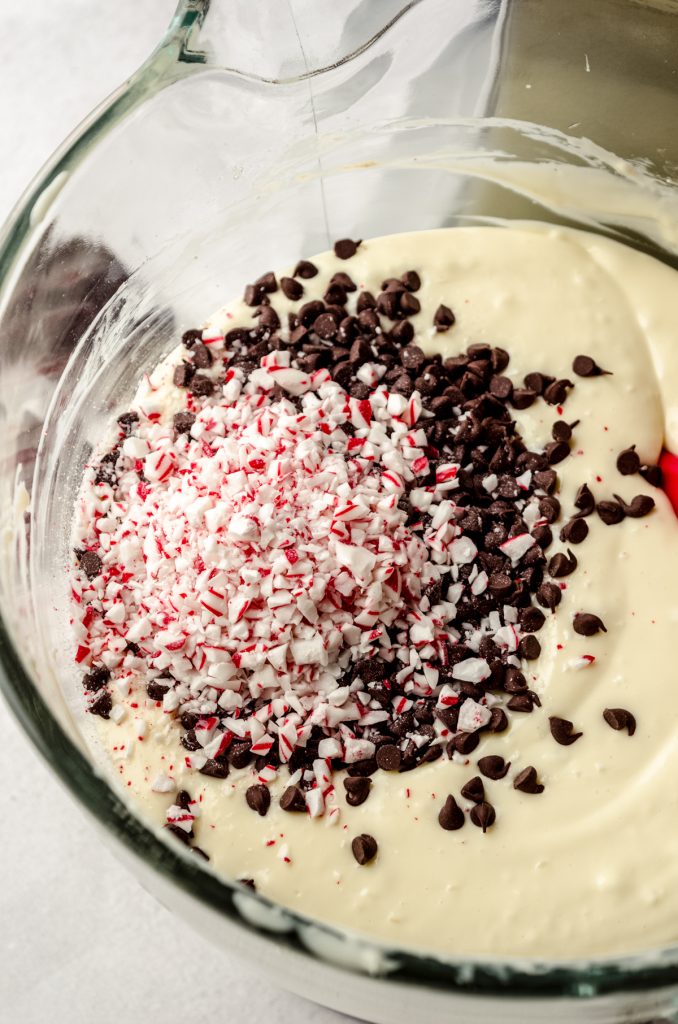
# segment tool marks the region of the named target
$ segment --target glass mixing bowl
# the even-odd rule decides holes
[[[220,881],[135,818],[93,762],[73,714],[72,654],[63,625],[70,510],[80,473],[104,420],[125,408],[141,366],[151,366],[181,336],[261,270],[327,248],[332,239],[513,218],[550,220],[604,232],[676,264],[678,212],[675,78],[678,62],[678,3],[631,0],[478,0],[243,2],[232,0],[183,0],[163,42],[143,67],[66,142],[20,201],[0,240],[0,682],[12,708],[38,749],[151,891],[213,941],[250,959],[281,984],[326,1005],[374,1022],[517,1021],[637,1022],[678,1019],[678,947],[612,959],[552,962],[440,957],[380,945],[279,908],[236,883]]]

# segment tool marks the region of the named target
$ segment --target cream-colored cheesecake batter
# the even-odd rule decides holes
[[[128,710],[121,722],[96,720],[97,739],[137,814],[161,826],[174,794],[152,792],[152,783],[162,772],[201,802],[195,842],[210,856],[209,868],[230,878],[253,878],[259,892],[308,915],[401,946],[419,947],[439,953],[562,957],[629,952],[678,941],[678,727],[678,698],[674,646],[678,628],[678,523],[666,497],[637,478],[622,477],[614,466],[619,452],[634,443],[644,463],[655,462],[663,445],[678,452],[678,320],[675,272],[655,260],[597,236],[537,225],[517,228],[463,228],[397,235],[364,242],[345,268],[362,287],[377,293],[383,279],[413,267],[421,274],[421,313],[411,318],[420,347],[453,355],[480,340],[505,348],[512,358],[506,372],[517,384],[532,370],[577,380],[563,414],[569,423],[577,418],[572,456],[557,466],[563,510],[548,556],[567,547],[557,540],[558,528],[571,516],[576,489],[585,481],[597,495],[652,493],[657,507],[651,515],[608,528],[592,515],[589,536],[575,551],[581,567],[566,579],[562,603],[539,634],[542,656],[522,666],[544,707],[528,715],[512,714],[507,733],[486,736],[464,766],[444,758],[404,774],[376,772],[369,799],[359,807],[345,807],[343,786],[337,787],[342,812],[338,823],[282,812],[276,798],[287,784],[285,770],[271,786],[273,801],[265,818],[253,813],[241,795],[253,778],[247,769],[219,781],[185,769],[179,729],[146,698],[142,680],[127,697],[114,698]],[[515,766],[536,765],[546,790],[539,796],[515,791],[510,779],[484,782],[487,796],[497,810],[497,824],[486,833],[471,826],[445,832],[437,822],[441,804],[477,772],[477,758],[498,753]],[[541,402],[514,414],[529,448],[545,443],[557,412]],[[168,418],[181,406],[169,384],[179,349],[151,375],[152,395]],[[314,260],[321,273],[305,284],[305,300],[321,296],[338,263],[331,253]],[[556,744],[549,730],[550,714],[572,720],[584,736],[572,747]],[[583,609],[601,616],[608,632],[587,639],[572,632],[572,616]],[[626,707],[638,719],[635,736],[612,730],[601,717],[606,707]],[[251,323],[251,309],[236,301],[209,321],[220,330]],[[365,832],[378,839],[379,856],[363,867],[351,855],[351,838]],[[572,378],[572,359],[584,352],[614,375],[586,379]],[[435,334],[429,325],[440,301],[452,306],[458,322],[447,334]],[[280,315],[297,306],[277,293],[272,300]],[[576,668],[584,654],[596,656],[590,668]]]

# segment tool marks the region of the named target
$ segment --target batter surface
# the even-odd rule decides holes
[[[512,228],[462,228],[397,235],[365,241],[342,267],[332,252],[313,259],[319,275],[304,281],[304,300],[321,297],[336,269],[345,270],[365,290],[378,294],[382,280],[412,268],[421,276],[420,311],[409,318],[422,350],[451,356],[484,341],[511,354],[505,374],[520,388],[524,375],[535,371],[576,382],[562,411],[540,401],[513,414],[527,447],[539,450],[550,437],[554,419],[576,422],[571,455],[557,466],[562,510],[547,557],[571,547],[581,564],[563,580],[562,600],[539,633],[541,655],[520,665],[543,706],[530,714],[512,714],[507,731],[484,736],[479,749],[451,761],[445,756],[406,773],[377,771],[367,801],[349,808],[340,778],[335,779],[339,819],[284,812],[278,802],[290,779],[284,769],[268,785],[273,801],[264,817],[254,812],[242,796],[257,773],[248,767],[215,780],[188,768],[175,717],[146,696],[143,678],[112,697],[120,720],[95,718],[98,743],[135,811],[146,821],[162,826],[179,790],[188,790],[200,809],[194,827],[196,842],[209,857],[209,868],[227,877],[252,879],[260,893],[313,917],[398,945],[451,954],[486,954],[565,958],[646,950],[678,939],[678,787],[678,687],[675,680],[676,586],[678,523],[665,494],[639,477],[622,476],[615,465],[620,452],[634,445],[642,464],[655,464],[663,446],[678,452],[678,322],[675,272],[644,255],[596,236],[543,226]],[[558,539],[558,530],[571,518],[582,482],[599,498],[651,494],[657,506],[649,515],[608,526],[595,514],[587,517],[589,534],[577,548]],[[504,779],[482,778],[486,796],[498,818],[485,833],[468,822],[458,830],[441,829],[438,813],[451,792],[467,816],[474,803],[458,796],[483,755],[498,755],[514,766]],[[140,387],[135,406],[156,409],[161,423],[169,422],[185,401],[171,382],[183,350],[179,346]],[[251,324],[252,309],[238,300],[210,319],[205,336]],[[568,746],[555,741],[548,721],[552,715],[573,722],[582,737]],[[585,637],[573,631],[573,616],[583,611],[599,616],[608,631]],[[511,784],[517,769],[537,765],[542,793],[522,792]],[[352,840],[363,833],[378,840],[378,856],[361,865],[352,851]],[[609,727],[602,710],[625,708],[636,718],[635,734]],[[581,379],[572,375],[573,360],[583,352],[611,374]],[[430,326],[441,302],[452,308],[457,322],[440,334]],[[282,321],[300,304],[277,292],[270,298]],[[153,791],[159,777],[171,780],[166,792]]]

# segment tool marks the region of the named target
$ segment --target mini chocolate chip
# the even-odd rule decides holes
[[[541,794],[544,790],[544,785],[538,782],[537,770],[533,766],[529,766],[524,769],[514,778],[513,785],[514,789],[530,794]]]
[[[139,419],[138,414],[134,412],[127,412],[117,417],[117,422],[124,432],[126,436],[130,437]],[[113,462],[117,461],[117,457],[114,452],[109,453],[109,458],[113,458]]]
[[[535,660],[540,656],[541,650],[541,646],[537,638],[532,635],[523,636],[518,645],[518,655],[525,660],[531,661]]]
[[[107,690],[102,690],[90,707],[87,709],[89,713],[103,718],[104,719],[109,719],[113,704],[112,698],[110,694]]]
[[[453,796],[449,794],[446,800],[438,815],[438,821],[442,829],[452,831],[461,829],[465,823],[464,811],[458,806]]]
[[[303,279],[309,279],[315,277],[318,273],[318,269],[312,262],[305,260],[300,260],[295,267],[293,274],[294,277],[299,277]]]
[[[558,585],[548,582],[543,582],[537,590],[536,595],[538,603],[543,607],[553,611],[559,605],[562,598],[562,592]]]
[[[395,380],[390,389],[394,393],[402,395],[405,397],[410,397],[414,391],[414,384],[409,376],[405,373],[403,373]]]
[[[499,347],[494,347],[491,351],[491,363],[493,371],[497,374],[501,374],[504,369],[508,366],[510,359],[509,355],[506,351]]]
[[[551,469],[546,470],[539,470],[534,473],[534,482],[537,487],[548,494],[552,494],[555,489],[557,482],[557,475],[555,471]]]
[[[545,453],[550,465],[554,465],[563,461],[570,453],[570,448],[568,443],[564,441],[551,441],[545,447]]]
[[[378,767],[385,771],[397,771],[401,763],[401,750],[394,744],[385,744],[378,748],[376,752],[376,759]]]
[[[335,365],[331,372],[333,380],[345,388],[349,387],[353,373],[350,362],[346,360]]]
[[[390,332],[389,337],[399,345],[407,345],[414,337],[414,329],[411,323],[406,320],[396,321]]]
[[[189,433],[196,419],[195,414],[183,411],[175,414],[173,418],[173,424],[176,434]]]
[[[410,292],[415,292],[419,290],[421,286],[421,280],[419,274],[413,269],[402,274],[400,279],[405,288]]]
[[[392,320],[397,318],[399,310],[399,293],[391,291],[386,291],[379,294],[377,298],[377,310],[382,314]]]
[[[402,294],[406,289],[402,281],[398,278],[387,278],[382,281],[381,286],[382,291],[394,291]]]
[[[587,484],[582,484],[579,488],[575,497],[574,504],[579,511],[581,516],[588,516],[595,510],[595,499]]]
[[[214,393],[214,382],[208,377],[202,374],[195,374],[190,383],[190,390],[193,395],[201,397],[208,397]]]
[[[650,485],[661,488],[663,480],[663,474],[661,468],[658,466],[641,466],[640,470],[640,474]]]
[[[519,619],[522,629],[526,632],[538,632],[543,626],[545,622],[545,615],[540,609],[533,606],[529,606],[519,611]]]
[[[244,291],[243,300],[246,305],[252,307],[257,306],[260,304],[265,293],[263,288],[256,284],[248,284]]]
[[[328,307],[328,311],[335,312],[342,317],[345,312],[343,308],[347,299],[347,295],[344,288],[336,284],[330,284],[324,294],[323,298]]]
[[[306,802],[303,792],[295,785],[291,785],[286,788],[280,798],[280,806],[283,811],[290,812],[306,812]]]
[[[489,359],[491,352],[491,347],[488,343],[482,342],[470,344],[467,348],[467,353],[469,357],[475,360],[482,359]]]
[[[489,578],[488,583],[488,587],[494,596],[500,600],[510,595],[513,589],[514,584],[510,577],[504,573],[492,573]]]
[[[375,759],[372,758],[350,764],[347,769],[348,777],[367,777],[373,775],[378,769],[378,767]]]
[[[494,807],[489,803],[484,801],[471,808],[470,817],[473,824],[482,829],[483,833],[496,822],[496,813]]]
[[[467,755],[477,748],[479,741],[479,737],[477,733],[459,732],[452,741],[455,751],[463,755]]]
[[[327,313],[323,313],[316,318],[313,324],[313,330],[318,336],[324,340],[330,340],[336,337],[338,330],[338,326],[333,316]]]
[[[616,465],[619,472],[623,475],[632,475],[639,472],[641,466],[641,462],[634,445],[620,452],[616,461]]]
[[[557,420],[552,426],[552,437],[557,441],[562,442],[566,442],[570,440],[572,436],[572,426],[563,420]]]
[[[302,324],[298,324],[291,332],[289,340],[290,345],[295,346],[302,342],[307,337],[309,332],[308,327]]]
[[[514,389],[511,398],[511,403],[514,408],[518,410],[523,410],[529,407],[533,404],[537,397],[536,392],[531,389],[524,388],[522,389]]]
[[[229,767],[227,763],[212,758],[208,758],[204,765],[199,770],[201,774],[218,779],[225,779],[229,773]]]
[[[259,277],[253,284],[258,287],[265,293],[271,293],[276,291],[278,287],[277,281],[274,272],[267,272]]]
[[[570,745],[583,735],[581,732],[577,733],[573,732],[574,725],[571,721],[555,716],[550,716],[549,721],[551,734],[556,741],[562,745]]]
[[[600,518],[605,525],[615,525],[620,523],[625,517],[624,509],[618,501],[601,501],[596,505],[596,510]]]
[[[361,243],[361,240],[356,241],[349,239],[342,239],[335,242],[334,247],[334,252],[338,259],[346,260],[354,256]]]
[[[343,344],[350,344],[358,337],[359,331],[358,321],[356,317],[350,316],[342,318],[339,323],[338,338]]]
[[[255,811],[261,816],[266,815],[270,806],[271,798],[269,789],[264,784],[258,784],[248,787],[245,794],[247,803],[251,809]]]
[[[425,397],[434,394],[437,388],[437,378],[433,375],[425,371],[423,374],[415,379],[415,388]]]
[[[85,689],[90,692],[97,692],[110,680],[111,672],[106,666],[101,665],[94,668],[82,678],[82,684]]]
[[[373,860],[376,856],[378,851],[378,845],[376,840],[369,834],[361,834],[353,839],[351,846],[352,852],[355,859],[361,866],[366,864]]]
[[[185,810],[189,810],[192,799],[189,793],[185,790],[181,790],[177,795],[175,799],[175,803],[181,808]]]
[[[545,389],[554,379],[538,372],[531,372],[526,375],[524,379],[525,387],[534,391],[537,395],[541,395]]]
[[[243,328],[232,328],[225,334],[225,343],[227,348],[238,348],[241,346],[248,346],[250,342],[250,335],[248,330]]]
[[[102,561],[99,555],[93,551],[87,550],[82,552],[79,559],[79,564],[80,568],[90,580],[95,578],[100,575],[102,568]]]
[[[590,613],[576,613],[573,620],[573,630],[580,635],[588,637],[592,636],[601,631],[607,632],[603,622],[597,615]]]
[[[549,524],[555,522],[559,517],[561,508],[559,500],[551,495],[540,499],[538,504],[540,516]]]
[[[482,774],[486,777],[492,780],[504,779],[510,767],[510,762],[505,762],[504,758],[498,755],[488,755],[479,759],[478,766]]]
[[[297,301],[304,295],[304,289],[302,285],[292,277],[284,277],[281,278],[280,283],[281,288],[285,296],[292,301]]]
[[[408,345],[401,350],[400,357],[401,364],[407,369],[419,373],[426,360],[424,353],[417,345]]]
[[[511,396],[513,392],[513,384],[509,377],[499,375],[495,375],[490,380],[488,390],[493,396],[503,401],[508,400]]]
[[[366,335],[371,336],[375,335],[380,325],[380,320],[378,315],[374,309],[364,309],[358,313],[358,321],[361,332]]]
[[[358,367],[369,361],[374,359],[371,347],[364,338],[357,338],[352,344],[349,355],[349,359],[352,365]]]
[[[202,341],[202,335],[203,333],[201,329],[189,329],[182,334],[182,342],[185,347],[190,349],[196,342]]]
[[[546,402],[553,405],[561,405],[566,401],[569,388],[573,387],[572,382],[566,379],[552,381],[544,391],[543,397]]]
[[[432,399],[430,403],[430,411],[437,417],[444,420],[452,416],[454,411],[454,403],[451,397],[447,395],[441,395]]]
[[[509,710],[522,713],[531,713],[533,710],[534,702],[529,692],[527,693],[520,693],[513,695],[506,705]]]
[[[484,785],[480,776],[476,776],[471,779],[462,787],[461,792],[462,797],[475,803],[480,803],[485,799]]]
[[[569,575],[577,568],[578,562],[572,552],[568,549],[567,555],[562,552],[556,554],[549,560],[548,570],[551,576],[555,578],[560,578]]]
[[[491,710],[491,717],[486,727],[488,731],[496,733],[504,732],[508,727],[508,717],[502,708],[496,707]]]
[[[626,515],[631,518],[639,518],[647,515],[655,508],[655,501],[648,495],[636,495],[629,505],[623,504],[623,508]],[[617,499],[621,504],[621,499],[615,495]]]
[[[365,802],[369,795],[372,783],[370,779],[365,777],[348,777],[343,780],[343,784],[346,791],[346,800],[347,804],[354,807],[360,805]]]
[[[192,829],[187,834],[181,826],[170,823],[164,826],[167,830],[169,832],[175,836],[180,842],[187,846],[190,846],[190,841],[194,834]]]
[[[402,314],[407,317],[415,315],[420,312],[421,306],[419,300],[412,294],[406,291],[400,295],[399,307]]]
[[[195,373],[195,369],[192,364],[183,362],[175,367],[173,374],[173,382],[176,387],[183,388],[187,388],[189,385]]]
[[[149,698],[154,701],[162,701],[164,696],[170,689],[169,685],[164,684],[159,681],[150,681],[146,687],[146,691]]]
[[[303,304],[299,309],[298,313],[299,321],[303,326],[310,328],[313,326],[318,317],[324,314],[325,310],[324,304],[318,300],[313,300]]]
[[[263,305],[257,310],[255,314],[258,318],[258,322],[259,328],[272,332],[276,330],[280,327],[280,320],[276,311],[269,305]]]
[[[509,693],[515,693],[523,691],[527,688],[527,682],[523,673],[518,669],[510,665],[505,671],[504,676],[504,689]]]
[[[194,366],[199,369],[206,369],[210,367],[213,361],[211,352],[207,346],[201,343],[196,343],[193,349],[192,354]]]
[[[344,272],[340,271],[333,275],[330,281],[330,285],[336,285],[344,289],[345,292],[354,292],[358,289],[351,276]]]
[[[619,731],[626,729],[629,736],[633,736],[636,729],[636,720],[633,714],[626,709],[618,708],[608,708],[603,711],[603,717],[607,724],[614,730]]]
[[[574,360],[572,366],[573,372],[579,376],[584,377],[592,377],[602,375],[608,375],[609,371],[602,370],[591,357],[584,355],[579,355]]]
[[[588,525],[583,518],[573,518],[563,526],[560,532],[560,538],[563,542],[575,545],[583,542],[588,535],[589,529]]]
[[[234,768],[239,769],[247,767],[250,762],[251,756],[251,748],[249,743],[244,742],[242,743],[233,743],[228,752],[230,763]]]
[[[183,711],[180,715],[180,719],[182,727],[187,730],[193,729],[201,717],[196,713]]]
[[[196,737],[194,728],[190,727],[184,736],[181,737],[181,742],[184,748],[192,752],[200,749],[200,744]],[[182,725],[185,716],[182,715]]]
[[[376,300],[373,294],[368,291],[364,291],[359,294],[356,305],[356,312],[359,313],[369,310],[374,310],[376,307]]]
[[[441,333],[450,329],[454,324],[456,319],[454,314],[450,308],[444,304],[440,304],[437,309],[434,315],[433,322],[437,332]]]

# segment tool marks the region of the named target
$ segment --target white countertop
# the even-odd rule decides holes
[[[218,952],[193,933],[183,933],[178,957],[177,921],[136,883],[94,832],[84,813],[58,785],[0,700],[0,775],[5,781],[0,790],[0,1019],[8,1024],[157,1024],[184,1024],[188,1020],[218,1020],[305,1024],[336,1024],[347,1019],[275,989],[235,959]],[[39,0],[11,5],[7,0],[2,6],[0,53],[0,220],[4,219],[30,178],[71,129],[141,62],[160,37],[174,10],[174,0]]]

